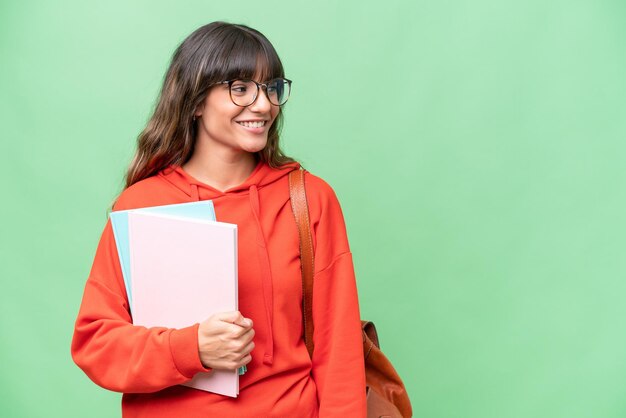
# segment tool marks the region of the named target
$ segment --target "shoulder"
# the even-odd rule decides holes
[[[321,197],[336,197],[335,191],[329,183],[320,177],[309,172],[305,170],[305,186],[308,193],[319,195]]]
[[[309,206],[312,212],[316,212],[320,214],[324,212],[333,212],[340,209],[339,201],[335,192],[331,185],[323,179],[307,171],[305,174],[305,187]]]
[[[325,180],[307,172],[305,176],[305,183],[312,235],[314,240],[316,271],[321,271],[327,268],[339,255],[350,252],[345,222],[342,210],[334,190]]]
[[[138,208],[168,204],[173,203],[177,203],[181,200],[181,196],[177,196],[176,190],[158,174],[142,180],[134,184],[122,191],[116,200],[113,209],[114,211],[134,209]]]
[[[158,181],[156,176],[152,176],[138,182],[123,190],[117,198],[113,207],[113,211],[132,209],[149,205],[143,203],[148,201],[158,187]]]
[[[305,170],[305,186],[307,194],[307,198],[309,196],[321,199],[337,199],[335,191],[329,183],[320,177],[309,172]]]

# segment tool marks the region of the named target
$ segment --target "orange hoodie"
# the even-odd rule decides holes
[[[193,178],[179,167],[171,167],[126,189],[117,200],[113,210],[119,210],[211,199],[214,203],[217,220],[238,224],[239,311],[254,321],[255,345],[247,373],[240,377],[240,395],[235,399],[181,386],[197,372],[206,371],[199,359],[197,337],[198,323],[182,329],[149,328],[133,326],[110,222],[105,226],[85,288],[71,347],[73,359],[94,382],[107,389],[123,392],[122,409],[124,417],[235,417],[239,418],[254,417],[366,417],[365,382],[357,293],[352,260],[341,210],[333,190],[323,180],[308,173],[305,177],[315,251],[315,274],[313,308],[315,349],[312,362],[302,339],[302,291],[298,235],[289,199],[288,173],[299,166],[296,162],[275,170],[260,162],[247,180],[240,185],[222,192]]]

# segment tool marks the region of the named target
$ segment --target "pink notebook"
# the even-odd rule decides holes
[[[201,322],[214,313],[237,310],[237,226],[232,224],[149,213],[129,212],[129,239],[133,302],[132,315],[134,324],[150,327],[182,328]],[[184,385],[236,398],[239,391],[239,377],[237,371],[214,370],[209,373],[199,373]]]

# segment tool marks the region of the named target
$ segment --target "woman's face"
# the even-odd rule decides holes
[[[203,141],[212,149],[221,148],[225,151],[237,153],[254,153],[260,151],[266,146],[268,138],[268,131],[275,120],[280,110],[279,106],[274,105],[270,103],[263,89],[260,90],[254,103],[246,107],[241,107],[234,104],[230,97],[229,84],[221,84],[212,87],[202,105],[195,113],[198,119],[198,134],[197,141]]]

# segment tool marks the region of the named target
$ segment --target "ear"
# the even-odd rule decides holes
[[[196,118],[201,116],[203,112],[204,106],[204,102],[203,102],[197,106],[193,113]]]

